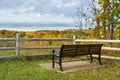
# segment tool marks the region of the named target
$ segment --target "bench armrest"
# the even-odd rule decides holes
[[[58,57],[59,57],[59,53],[58,50],[52,50],[52,55]]]

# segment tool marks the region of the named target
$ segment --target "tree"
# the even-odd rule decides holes
[[[85,23],[90,26],[95,28],[94,31],[95,29],[95,34],[99,39],[99,37],[102,32],[102,38],[107,39],[114,39],[114,35],[116,27],[120,27],[120,18],[119,20],[120,16],[119,14],[120,12],[120,1],[118,0],[84,0],[84,2],[86,2],[88,6],[86,10],[88,11],[86,12],[83,8],[83,6],[80,6],[80,8],[77,8],[76,15],[74,18],[75,23],[76,21],[77,28],[78,26],[81,33],[82,31],[83,26],[84,28],[83,24],[82,20],[83,22],[83,20],[87,22]],[[79,4],[82,5],[82,4],[83,3]]]
[[[76,11],[75,16],[73,16],[73,18],[76,24],[76,27],[80,28],[79,29],[80,35],[82,38],[83,33],[82,29],[89,26],[88,25],[90,26],[88,27],[92,26],[92,19],[91,14],[91,10],[89,6],[89,4],[92,4],[90,3],[89,2],[89,0],[84,0],[84,2],[81,0],[80,0],[81,2],[80,7],[78,7]],[[87,5],[86,2],[88,2],[88,3]],[[92,1],[93,0],[91,0],[91,1]],[[84,8],[84,6],[85,6],[85,7]]]
[[[119,26],[119,20],[120,14],[119,16],[120,8],[120,1],[118,0],[98,0],[98,2],[100,6],[99,12],[100,14],[94,19],[99,19],[99,23],[101,27],[104,27],[104,35],[106,39],[107,37],[108,36],[109,36],[109,39],[114,39],[114,34],[115,28]],[[108,34],[107,33],[108,31]]]
[[[94,31],[96,37],[99,37],[100,35],[100,26],[101,28],[99,21],[100,23],[99,14],[100,14],[99,11],[99,7],[97,6],[99,6],[96,0],[84,0],[83,4],[82,3],[82,1],[80,5],[82,5],[82,6],[79,7],[81,8],[77,8],[76,15],[74,18],[74,20],[76,23],[77,27],[79,27],[80,32],[82,32],[82,28],[85,27],[91,27],[96,29],[94,29],[95,33]]]

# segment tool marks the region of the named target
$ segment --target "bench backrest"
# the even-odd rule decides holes
[[[83,44],[79,45],[63,45],[61,46],[60,55],[63,56],[73,56],[71,57],[82,55],[89,55],[90,53],[93,54],[100,54],[101,48],[103,44]]]
[[[102,48],[103,44],[90,44],[90,53],[93,54],[100,54],[101,50],[101,46]]]
[[[90,48],[89,44],[84,44],[86,45],[77,45],[77,55],[88,55],[90,52]]]
[[[77,45],[62,45],[61,47],[60,54],[63,56],[76,56],[77,49]]]

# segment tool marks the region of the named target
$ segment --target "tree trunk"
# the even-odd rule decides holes
[[[107,36],[106,29],[106,22],[103,22],[104,32],[104,39],[107,39],[107,37],[106,34]]]

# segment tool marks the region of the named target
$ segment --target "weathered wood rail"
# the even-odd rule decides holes
[[[30,46],[26,47],[28,46],[24,47],[21,47],[20,43],[26,41],[70,41],[74,43],[72,44],[76,44],[78,42],[92,42],[107,43],[120,43],[120,40],[88,40],[76,39],[75,35],[73,35],[73,38],[59,38],[61,39],[57,38],[21,38],[19,34],[16,34],[16,38],[0,38],[0,41],[15,41],[16,42],[16,46],[14,47],[0,47],[0,50],[16,50],[16,55],[8,56],[0,56],[0,59],[14,58],[18,57],[16,58],[20,58],[21,57],[20,50],[24,50],[39,49],[58,49],[61,47],[59,46],[49,46],[39,47],[41,46],[37,47],[28,47]],[[120,50],[119,46],[118,48],[112,47],[102,47],[103,50],[109,50],[116,51],[120,51]],[[33,56],[37,55],[39,54],[35,54]],[[117,58],[118,60],[118,57]]]
[[[75,39],[76,44],[78,42],[93,42],[106,43],[120,43],[120,40],[87,40],[79,39]],[[102,50],[115,51],[120,51],[120,47],[116,48],[117,47],[102,47]],[[120,57],[107,56],[101,55],[101,58],[110,59],[120,60]],[[97,55],[93,55],[93,57],[99,57]]]
[[[79,39],[75,39],[75,42],[93,42],[106,43],[120,43],[120,40],[85,40]],[[116,51],[120,51],[120,48],[110,47],[102,47],[103,50],[109,50]]]
[[[75,39],[75,42],[101,42],[114,43],[120,43],[120,40],[85,40],[79,39]]]

